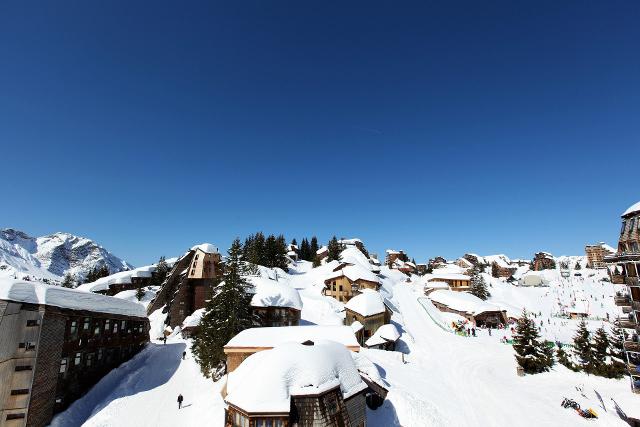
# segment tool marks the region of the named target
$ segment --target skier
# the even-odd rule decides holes
[[[163,341],[164,345],[166,345],[167,337],[165,336],[167,335],[163,336]]]
[[[183,351],[182,356],[182,360],[185,360],[186,355],[186,351]]]
[[[180,393],[177,399],[178,404],[178,408],[181,409],[181,406],[183,401],[183,397]]]
[[[492,329],[490,328],[488,329],[489,335],[490,336],[492,336]]]

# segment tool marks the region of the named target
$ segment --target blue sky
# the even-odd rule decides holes
[[[621,212],[640,198],[637,163],[640,156],[640,3],[630,2],[436,2],[223,2],[50,2],[43,4],[16,1],[0,3],[0,148],[2,153],[0,226],[20,228],[34,235],[66,231],[95,239],[116,254],[137,265],[179,253],[196,242],[210,241],[226,249],[232,238],[261,230],[299,238],[315,234],[324,242],[332,235],[362,238],[371,251],[381,253],[387,248],[404,249],[419,261],[437,255],[456,257],[467,251],[529,257],[538,249],[560,254],[581,254],[585,243],[602,240],[615,245]]]

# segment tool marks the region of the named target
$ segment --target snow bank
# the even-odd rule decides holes
[[[381,296],[378,292],[370,289],[363,289],[359,295],[357,295],[347,302],[345,306],[348,309],[364,316],[370,316],[385,312],[386,309]]]
[[[97,312],[139,317],[146,317],[146,313],[142,305],[127,300],[64,288],[31,281],[27,282],[5,278],[1,278],[0,283],[0,300],[47,305],[76,310],[85,310]]]
[[[247,358],[237,369],[228,375],[226,401],[249,412],[275,413],[290,412],[290,396],[310,395],[319,394],[339,386],[343,396],[347,398],[366,389],[366,383],[362,380],[349,350],[339,343],[328,341],[319,341],[310,346],[294,343],[282,344],[272,349],[256,353]]]

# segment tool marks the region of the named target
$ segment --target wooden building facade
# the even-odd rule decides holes
[[[128,310],[117,313],[55,306],[49,304],[0,298],[0,427],[46,426],[54,414],[62,410],[83,394],[111,370],[140,351],[149,340],[149,322],[143,311],[134,317]],[[70,306],[74,304],[73,300],[77,291],[63,290],[69,294]],[[29,290],[28,286],[47,286],[22,283],[22,290]],[[109,304],[136,304],[126,301],[118,300]],[[96,298],[111,298],[95,295]]]

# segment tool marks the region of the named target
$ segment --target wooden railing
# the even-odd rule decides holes
[[[625,295],[621,296],[615,296],[614,299],[616,305],[619,306],[630,306],[631,304],[631,300],[629,296],[630,295]]]

